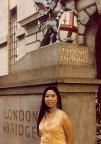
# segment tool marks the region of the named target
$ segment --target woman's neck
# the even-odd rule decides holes
[[[57,111],[57,107],[53,107],[55,108],[50,108],[48,109],[49,113],[55,113],[53,112]]]

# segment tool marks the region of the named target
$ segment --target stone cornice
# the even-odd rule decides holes
[[[47,85],[52,85],[53,87],[53,85],[57,86],[58,84],[59,91],[66,92],[72,93],[76,92],[81,93],[81,92],[88,93],[97,93],[98,91],[98,85],[101,85],[101,80],[89,78],[88,79],[80,78],[68,78],[62,77],[64,78],[54,78],[54,79],[52,78],[46,79],[32,80],[20,81],[20,78],[19,81],[14,82],[14,81],[12,82],[8,81],[10,82],[0,84],[0,96],[11,95],[15,95],[19,94],[20,95],[24,94],[28,94],[31,93],[29,94],[37,93],[35,94],[39,93],[39,87],[38,89],[39,85],[42,87],[49,86]],[[10,76],[9,75],[5,77],[4,75],[2,78],[0,78],[1,79],[6,79],[6,77],[9,81],[11,76],[12,78],[16,79],[14,77],[18,76],[16,75],[18,74],[14,74]],[[42,92],[40,88],[40,93],[44,92],[43,91],[42,89]],[[30,77],[30,72],[29,75]],[[27,74],[28,76],[28,73]],[[63,90],[64,88],[64,91]]]
[[[42,22],[43,21],[45,21],[48,17],[48,15],[44,15],[44,16],[39,15],[39,13],[36,13],[18,22],[19,24],[20,22],[21,28],[22,26],[25,30],[26,29],[34,25],[37,25],[38,21],[38,20]]]

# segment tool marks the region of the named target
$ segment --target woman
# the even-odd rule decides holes
[[[57,88],[55,87],[47,87],[44,92],[43,95],[42,101],[38,118],[37,129],[38,135],[39,135],[41,140],[40,144],[73,144],[74,142],[73,129],[71,121],[67,115],[63,110],[62,112],[62,107],[60,94]]]

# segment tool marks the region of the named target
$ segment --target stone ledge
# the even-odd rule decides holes
[[[1,90],[3,88],[16,87],[27,86],[38,85],[46,83],[46,84],[51,83],[61,83],[65,84],[66,83],[70,84],[87,85],[97,85],[95,86],[101,85],[101,80],[92,78],[80,78],[79,75],[77,79],[77,77],[72,78],[67,76],[65,78],[64,75],[65,77],[64,73],[62,76],[60,73],[56,73],[60,70],[59,69],[55,70],[55,67],[53,67],[53,73],[52,71],[50,71],[52,68],[51,66],[50,70],[49,68],[46,68],[49,70],[46,75],[46,73],[44,73],[46,70],[42,73],[40,69],[38,75],[38,71],[34,72],[34,70],[22,72],[16,73],[11,74],[3,76],[0,77],[0,86]]]
[[[20,21],[17,22],[20,23],[21,27],[25,28],[23,29],[29,29],[27,28],[34,26],[32,25],[37,25],[39,19],[39,21],[44,21],[49,17],[47,15],[41,16],[40,16],[39,12],[36,12],[36,13]]]
[[[2,38],[0,38],[0,45],[7,43],[7,36],[6,36]]]
[[[94,78],[94,73],[93,73],[91,68],[89,67],[77,67],[65,65],[66,66],[62,65],[57,65],[59,66],[54,65],[53,66],[40,68],[41,69],[34,69],[20,72],[16,73],[12,73],[12,74],[0,77],[0,87],[4,86],[3,85],[7,86],[11,85],[9,86],[20,85],[26,84],[26,82],[30,83],[32,81],[34,82],[35,81],[51,79],[51,80],[55,79],[55,80],[59,78],[60,77],[61,79],[65,77],[69,78],[73,77],[71,78],[76,78],[80,79],[85,78],[90,78],[90,79]]]
[[[11,95],[9,96],[16,95],[29,95],[27,94],[31,95],[35,93],[36,94],[40,94],[38,93],[42,94],[44,89],[46,88],[44,87],[51,86],[58,86],[59,91],[62,93],[97,93],[98,91],[98,86],[93,84],[94,85],[79,84],[75,84],[71,83],[73,84],[65,83],[66,84],[62,83],[57,83],[59,82],[54,83],[47,81],[47,83],[35,85],[25,86],[18,86],[12,87],[0,88],[0,96],[7,96]],[[40,85],[40,90],[39,88]]]
[[[70,78],[65,77],[59,78],[54,78],[54,79],[52,78],[35,80],[31,79],[33,80],[20,81],[20,77],[18,82],[12,81],[14,82],[9,81],[11,80],[11,74],[10,76],[4,76],[1,78],[0,76],[0,80],[2,83],[0,85],[0,95],[2,96],[9,95],[7,96],[12,95],[24,95],[22,94],[26,95],[30,94],[30,95],[34,93],[36,94],[39,93],[43,93],[43,89],[46,89],[44,88],[51,85],[54,86],[58,86],[59,91],[63,93],[65,92],[66,93],[82,93],[80,92],[85,93],[97,93],[98,91],[98,85],[101,85],[101,80],[95,79],[90,79]],[[2,82],[2,79],[6,81]],[[8,79],[6,78],[8,77]],[[40,86],[40,90],[39,88]]]
[[[22,28],[21,28],[17,30],[16,35],[18,38],[24,37],[25,35],[25,30]]]

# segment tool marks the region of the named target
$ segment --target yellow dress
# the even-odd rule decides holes
[[[44,126],[44,117],[39,126],[39,130],[41,134],[41,140],[40,144],[66,144],[66,139],[64,131],[62,126],[60,122],[61,122],[61,119],[64,112],[62,110],[58,110],[58,111],[50,123],[46,126]]]

